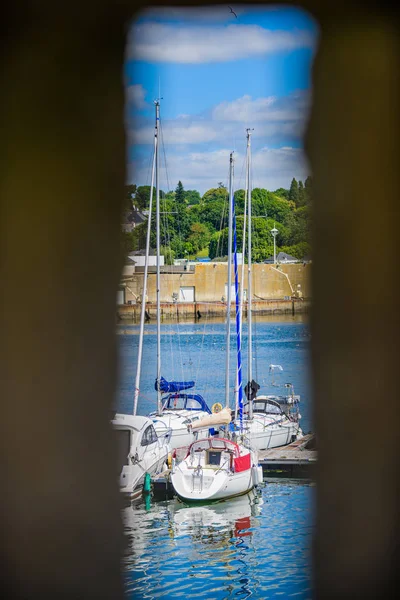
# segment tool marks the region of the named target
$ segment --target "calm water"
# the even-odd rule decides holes
[[[312,429],[310,388],[308,366],[310,333],[307,322],[299,316],[293,317],[278,316],[253,318],[253,377],[261,386],[259,393],[285,394],[284,383],[293,383],[296,393],[301,395],[302,428],[306,432]],[[209,406],[218,401],[225,404],[225,327],[223,323],[205,321],[203,322],[162,325],[161,350],[162,363],[161,374],[168,380],[196,380],[195,391],[203,395]],[[117,407],[119,411],[128,413],[132,410],[139,328],[136,324],[119,326],[120,358],[120,381],[117,400]],[[154,387],[156,372],[156,326],[150,323],[145,329],[138,414],[147,414],[156,409],[156,395]],[[244,383],[247,383],[247,323],[243,324],[242,358]],[[232,391],[234,386],[236,358],[234,324],[232,320],[231,356],[230,365]],[[285,370],[272,376],[269,372],[269,364],[280,364]],[[233,390],[230,403],[233,405]]]
[[[199,598],[207,600],[220,600],[230,598],[243,598],[266,599],[294,597],[304,599],[311,598],[310,560],[313,528],[312,523],[313,488],[311,484],[280,480],[275,482],[270,479],[259,498],[252,494],[213,505],[189,508],[176,500],[154,504],[149,509],[129,507],[124,512],[128,545],[126,556],[126,580],[128,597],[137,599],[180,598]]]
[[[246,598],[263,599],[293,597],[304,599],[311,597],[310,552],[313,530],[313,485],[307,482],[269,479],[259,496],[254,494],[208,506],[188,507],[176,500],[126,508],[123,514],[128,544],[125,560],[128,597],[137,599],[176,598],[202,598],[207,599]],[[284,393],[283,383],[294,383],[295,392],[301,395],[302,428],[305,432],[312,430],[310,386],[308,369],[309,337],[308,324],[301,319],[281,316],[258,318],[254,327],[255,341],[253,376],[261,386],[260,393]],[[171,324],[162,326],[162,375],[167,379],[195,379],[197,391],[210,403],[224,401],[225,327],[223,323],[201,322],[194,324]],[[120,381],[116,405],[120,412],[131,412],[138,341],[138,326],[123,325],[119,328],[120,356]],[[146,414],[155,408],[155,393],[154,389],[156,345],[155,325],[147,325],[144,347],[139,414]],[[243,366],[246,373],[247,357],[246,323],[243,329]],[[270,363],[283,365],[283,373],[270,376],[269,369]],[[233,384],[235,373],[234,361],[236,355],[232,350],[231,365],[231,380]]]

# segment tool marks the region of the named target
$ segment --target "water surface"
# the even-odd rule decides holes
[[[175,500],[144,506],[126,508],[123,514],[128,544],[125,559],[127,597],[138,600],[195,598],[214,600],[251,597],[255,599],[291,598],[311,599],[311,580],[310,563],[313,526],[312,512],[314,487],[310,483],[285,480],[269,480],[259,496],[255,493],[208,506],[187,506]]]

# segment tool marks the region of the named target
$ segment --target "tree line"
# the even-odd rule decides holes
[[[216,188],[208,189],[202,197],[197,190],[185,190],[180,180],[174,191],[165,192],[160,190],[160,230],[162,250],[167,264],[172,264],[175,258],[193,258],[201,256],[216,260],[223,259],[227,256],[228,231],[227,227],[228,213],[228,190],[222,183],[218,183]],[[272,191],[262,188],[253,188],[252,193],[252,255],[255,262],[260,262],[273,255],[273,238],[270,230],[275,226],[279,233],[276,238],[277,252],[283,251],[301,260],[310,253],[312,178],[307,177],[304,183],[293,178],[289,189],[282,188]],[[150,186],[126,185],[126,213],[136,210],[145,211],[149,208],[150,194]],[[123,249],[125,253],[145,248],[147,228],[146,221],[128,233],[123,233]],[[242,248],[245,196],[245,190],[240,189],[235,192],[235,203],[238,251]],[[155,211],[153,209],[150,245],[155,249]],[[152,200],[155,201],[155,189]]]

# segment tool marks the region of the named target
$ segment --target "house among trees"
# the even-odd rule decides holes
[[[140,225],[146,221],[147,217],[140,210],[133,206],[133,208],[125,211],[122,224],[121,226],[123,231],[128,233],[132,232],[134,228]]]
[[[299,259],[296,258],[290,255],[285,252],[279,252],[276,257],[276,262],[278,263],[287,264],[291,264],[295,263],[300,262]],[[274,257],[272,256],[270,257],[264,261],[264,263],[269,264],[273,264],[274,262]]]

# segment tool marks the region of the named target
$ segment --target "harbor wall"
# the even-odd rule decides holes
[[[201,263],[195,266],[189,265],[186,271],[185,267],[163,267],[161,275],[161,303],[167,303],[188,299],[191,303],[216,302],[225,302],[227,293],[227,263]],[[252,293],[254,301],[289,300],[293,297],[311,299],[310,278],[311,264],[296,263],[294,264],[284,264],[275,266],[271,264],[253,264],[252,269]],[[134,304],[141,299],[144,273],[142,267],[141,271],[136,270],[124,273],[121,282],[121,288],[124,292],[124,304]],[[148,275],[147,292],[147,300],[151,303],[156,302],[156,278],[155,269],[151,268]],[[245,265],[245,300],[247,293],[247,265]],[[241,279],[241,266],[239,266],[239,283]],[[232,266],[232,282],[235,280]]]
[[[161,321],[168,321],[172,320],[179,321],[190,321],[197,320],[204,317],[209,318],[219,318],[224,319],[226,314],[226,302],[192,302],[188,303],[178,302],[171,302],[169,303],[161,303]],[[311,306],[310,300],[294,299],[287,300],[276,300],[252,301],[252,314],[266,315],[277,314],[295,314],[308,313]],[[133,305],[121,305],[117,307],[117,316],[119,321],[126,320],[136,323],[140,322],[141,304],[135,304]],[[156,302],[147,302],[146,308],[150,321],[156,320]],[[243,320],[247,320],[247,303],[244,303]],[[235,316],[235,303],[231,303],[231,316]]]

